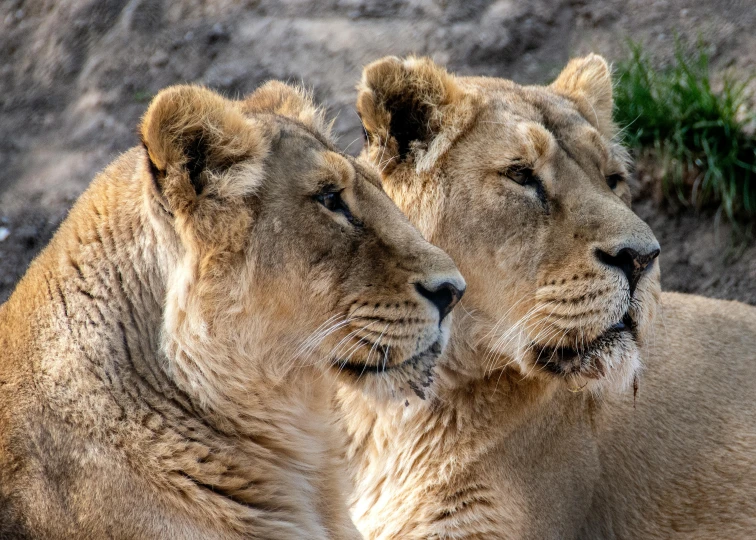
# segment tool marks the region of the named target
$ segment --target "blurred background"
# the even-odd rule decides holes
[[[506,77],[522,83],[545,83],[554,78],[570,57],[596,52],[610,59],[615,70],[618,121],[626,128],[622,134],[637,158],[634,209],[651,224],[662,245],[661,265],[664,288],[756,303],[756,249],[752,240],[756,206],[753,104],[752,94],[756,52],[756,11],[753,0],[608,0],[602,1],[570,0],[178,0],[3,0],[0,4],[0,302],[4,301],[34,255],[43,247],[72,204],[95,174],[116,156],[137,143],[136,126],[151,97],[162,87],[179,82],[201,83],[232,97],[248,93],[270,77],[308,85],[336,119],[335,130],[342,148],[355,155],[362,145],[359,121],[354,110],[355,88],[363,65],[384,55],[426,54],[456,73]]]

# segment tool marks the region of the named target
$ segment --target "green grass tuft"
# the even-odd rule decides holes
[[[135,102],[142,103],[147,103],[151,101],[154,96],[154,94],[148,91],[137,91],[133,93],[133,98]]]
[[[713,90],[710,78],[709,57],[701,46],[694,55],[687,55],[678,43],[673,63],[661,69],[655,69],[652,61],[639,44],[630,44],[630,59],[618,65],[615,90],[616,120],[623,127],[626,143],[637,149],[650,148],[661,159],[664,166],[663,187],[666,195],[694,208],[719,208],[734,223],[753,223],[756,219],[756,138],[747,129],[756,119],[753,111],[747,111],[746,81],[738,81],[730,75],[723,77],[721,90]]]

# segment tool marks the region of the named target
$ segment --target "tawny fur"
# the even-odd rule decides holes
[[[379,362],[371,340],[353,337],[378,317],[407,317],[407,323],[396,322],[392,350],[380,356],[384,367],[402,366],[423,340],[445,341],[449,323],[440,324],[436,308],[417,294],[415,283],[443,279],[464,283],[447,255],[424,241],[385,194],[372,170],[334,151],[320,113],[303,93],[274,81],[242,101],[231,101],[200,87],[182,86],[165,89],[151,103],[141,126],[143,145],[123,154],[93,181],[0,312],[0,538],[358,538],[344,499],[343,441],[330,422],[330,397],[336,377],[355,388],[413,382],[410,368],[397,375],[375,373]],[[368,372],[361,380],[339,375],[339,345],[350,346],[352,362],[362,362]],[[324,189],[340,191],[355,223],[317,201]],[[359,326],[350,314],[357,309],[363,318]]]
[[[627,153],[613,138],[611,76],[605,60],[595,55],[572,61],[552,85],[527,87],[495,78],[455,77],[426,59],[381,59],[365,68],[356,102],[369,136],[364,154],[382,170],[383,186],[427,238],[451,254],[468,282],[468,291],[455,317],[450,344],[438,367],[433,396],[429,401],[409,400],[406,407],[365,397],[342,386],[337,402],[350,443],[348,456],[353,480],[352,517],[365,538],[561,538],[752,538],[756,528],[756,309],[737,303],[660,292],[657,262],[643,274],[632,297],[623,273],[597,260],[596,249],[608,251],[623,245],[653,252],[658,246],[650,230],[629,208]],[[585,364],[552,374],[535,345],[583,347],[616,323],[626,310],[637,325],[634,340],[624,335]],[[523,169],[531,169],[538,180],[523,182]],[[441,138],[444,151],[428,155]]]

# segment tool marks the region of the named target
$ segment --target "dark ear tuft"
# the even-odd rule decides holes
[[[186,168],[189,175],[189,179],[196,194],[199,195],[204,191],[205,184],[201,174],[208,168],[207,158],[209,151],[207,143],[203,138],[199,136],[188,142],[185,148],[185,153],[187,160]]]
[[[433,132],[428,121],[432,116],[433,112],[430,106],[423,102],[417,102],[411,94],[402,94],[388,98],[385,103],[386,108],[391,112],[389,131],[397,142],[400,162],[408,157],[412,143],[416,141],[421,142],[431,140]]]
[[[419,169],[429,169],[473,120],[477,112],[477,97],[461,88],[452,75],[427,58],[408,58],[404,60],[394,57],[386,57],[370,64],[364,68],[361,82],[358,86],[357,110],[361,117],[367,134],[369,149],[368,153],[387,174],[401,162],[412,162]]]

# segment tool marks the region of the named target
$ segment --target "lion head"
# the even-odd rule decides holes
[[[594,55],[572,61],[549,86],[522,86],[504,79],[454,76],[427,59],[386,57],[365,67],[356,103],[367,134],[366,156],[381,170],[384,188],[428,239],[448,252],[458,264],[470,287],[465,299],[464,345],[475,349],[475,365],[458,366],[467,370],[516,369],[524,375],[566,381],[573,388],[599,389],[610,384],[622,387],[631,382],[639,365],[639,345],[647,340],[659,295],[658,243],[648,226],[630,210],[628,153],[617,141],[618,132],[612,120],[613,97],[610,71],[604,59]]]
[[[268,380],[272,384],[297,368],[311,364],[365,387],[393,393],[423,388],[449,333],[449,313],[465,290],[465,283],[450,257],[425,241],[381,189],[378,175],[359,161],[338,152],[332,144],[323,116],[304,93],[281,83],[270,82],[242,101],[232,101],[204,88],[177,85],[156,95],[143,119],[141,133],[154,181],[145,183],[156,206],[151,215],[156,228],[167,231],[163,238],[176,238],[163,249],[177,253],[177,263],[168,271],[162,344],[179,384],[209,402],[222,401],[226,395],[249,395],[249,379]]]

